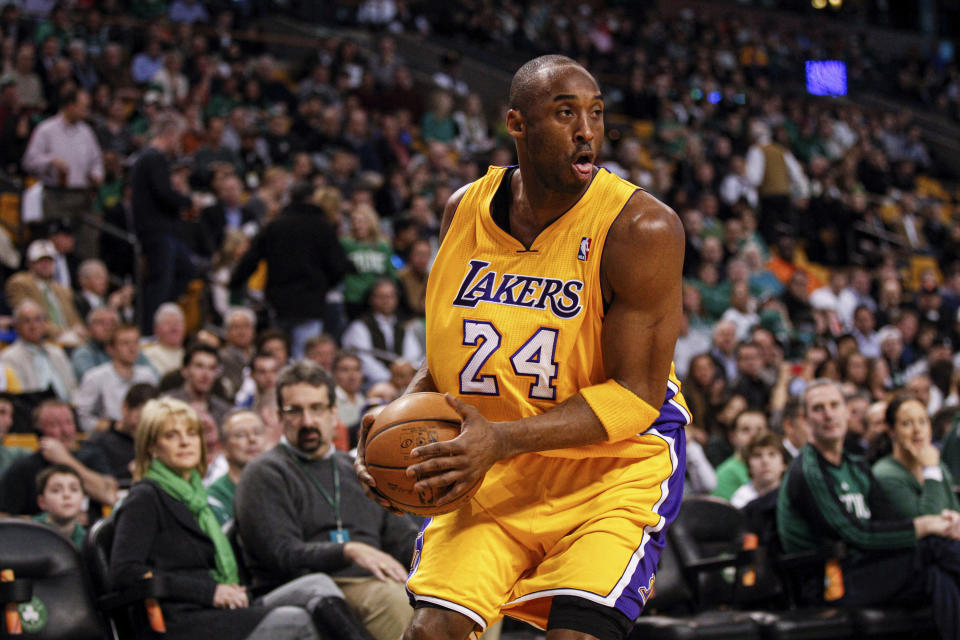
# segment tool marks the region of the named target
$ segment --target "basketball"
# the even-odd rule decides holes
[[[434,501],[444,494],[446,489],[418,491],[414,488],[417,478],[406,476],[406,468],[411,464],[410,451],[419,446],[454,439],[460,432],[461,418],[447,402],[443,394],[430,392],[407,394],[387,405],[376,417],[367,435],[365,451],[366,467],[377,483],[375,489],[401,510],[420,516],[431,516],[456,510],[471,498],[479,487],[480,481],[458,500],[440,507],[435,506]]]

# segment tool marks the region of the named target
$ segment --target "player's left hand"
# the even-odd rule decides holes
[[[420,492],[429,489],[439,491],[449,487],[436,502],[437,507],[448,504],[466,492],[480,480],[494,463],[506,456],[502,433],[495,424],[483,417],[476,408],[447,394],[446,399],[462,418],[461,434],[455,438],[447,441],[428,444],[412,450],[410,456],[424,460],[407,467],[407,476],[419,478],[414,488]]]

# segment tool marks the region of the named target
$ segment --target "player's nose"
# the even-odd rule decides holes
[[[575,132],[575,139],[578,141],[592,141],[595,137],[596,133],[594,129],[595,125],[591,122],[587,113],[582,113],[577,121],[577,126]]]

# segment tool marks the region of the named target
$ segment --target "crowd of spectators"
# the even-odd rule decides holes
[[[687,490],[747,503],[775,490],[786,464],[809,439],[801,398],[808,383],[820,377],[840,382],[850,411],[848,447],[878,460],[884,456],[885,403],[902,391],[920,399],[933,423],[932,442],[950,441],[960,396],[960,235],[956,193],[934,161],[908,108],[887,113],[800,92],[797,59],[843,54],[854,87],[879,85],[892,64],[852,34],[840,39],[791,32],[739,15],[718,20],[633,14],[622,5],[493,2],[429,3],[364,2],[348,20],[371,31],[368,49],[346,35],[321,38],[297,57],[276,58],[256,31],[255,3],[133,0],[124,8],[120,2],[6,5],[0,11],[0,180],[20,203],[0,242],[0,268],[10,322],[2,333],[0,431],[39,431],[40,450],[31,456],[0,446],[0,512],[37,513],[32,472],[59,463],[57,481],[75,482],[98,504],[109,505],[130,482],[115,460],[133,454],[131,434],[148,389],[182,400],[198,411],[211,464],[206,480],[234,485],[251,455],[230,452],[230,409],[249,408],[259,420],[256,454],[281,440],[276,393],[277,373],[293,360],[309,359],[334,376],[339,448],[351,449],[364,408],[391,400],[405,388],[423,356],[425,288],[443,206],[455,189],[479,177],[487,164],[511,164],[514,150],[502,124],[503,103],[490,103],[474,92],[456,53],[445,53],[433,78],[415,74],[397,48],[398,32],[460,34],[467,40],[529,53],[562,52],[582,61],[597,75],[606,97],[607,137],[599,164],[645,188],[676,209],[685,226],[684,321],[674,360],[692,415]],[[955,62],[919,61],[928,72],[896,74],[898,89],[956,118],[960,89]],[[74,455],[76,425],[62,426],[70,406],[89,442]],[[218,518],[230,518],[232,489],[216,497]],[[44,399],[33,417],[12,407]]]

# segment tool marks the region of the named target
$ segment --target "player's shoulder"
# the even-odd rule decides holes
[[[673,249],[683,246],[685,241],[683,227],[679,217],[670,207],[645,190],[637,188],[611,227],[608,242],[625,243],[631,246],[639,246],[663,249]]]

